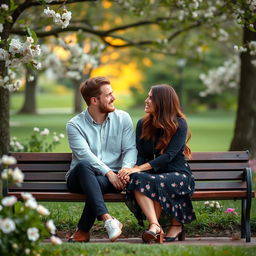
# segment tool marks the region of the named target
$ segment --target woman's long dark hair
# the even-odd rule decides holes
[[[179,99],[174,89],[169,85],[164,84],[162,85],[156,85],[151,87],[152,97],[152,104],[154,109],[154,113],[146,114],[143,120],[142,133],[141,138],[147,140],[154,139],[155,133],[157,128],[161,128],[163,130],[163,134],[155,148],[160,151],[161,155],[167,147],[172,137],[176,132],[178,128],[178,122],[177,118],[179,117],[185,120],[187,119],[181,110]],[[187,143],[191,136],[190,132],[188,132],[186,143],[184,150],[184,155],[189,159],[191,155],[191,151],[187,144]]]

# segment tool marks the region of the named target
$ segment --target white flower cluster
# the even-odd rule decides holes
[[[68,66],[68,70],[66,74],[67,77],[70,78],[78,80],[80,80],[83,73],[84,67],[89,64],[90,65],[94,68],[98,66],[98,62],[95,57],[84,52],[83,48],[78,44],[73,44],[75,45],[66,45],[66,47],[70,52],[72,57]]]
[[[18,90],[21,86],[21,80],[17,79],[16,78],[16,73],[10,68],[7,69],[7,74],[3,79],[0,75],[0,86],[2,86],[10,90],[10,91],[14,91]],[[0,55],[1,53],[1,47],[0,49]]]
[[[1,4],[0,9],[2,9],[4,11],[8,11],[9,9],[8,5],[6,4]]]
[[[40,54],[41,50],[40,49],[40,45],[35,45],[32,37],[27,37],[26,42],[22,43],[19,39],[12,39],[9,45],[7,50],[0,48],[0,61],[5,61],[5,65],[7,68],[7,73],[5,77],[0,77],[0,85],[10,90],[10,91],[14,91],[19,89],[21,85],[21,80],[15,80],[15,74],[13,70],[18,67],[22,64],[26,64],[31,63],[36,68],[40,70],[41,64],[36,61],[36,59]]]
[[[249,3],[249,7],[251,11],[252,11],[256,10],[256,0],[247,0],[248,1],[246,1],[248,5]]]
[[[0,205],[0,212],[4,213],[0,216],[0,231],[1,239],[6,233],[7,235],[13,232],[19,235],[19,227],[23,222],[22,218],[29,219],[27,212],[22,208],[20,208],[21,211],[16,217],[15,213],[11,217],[7,208],[13,207],[18,201],[15,196],[7,196],[2,199]],[[24,192],[20,194],[24,202],[24,206],[31,210],[35,211],[39,214],[43,216],[48,216],[50,213],[48,209],[41,205],[38,205],[36,200],[33,195],[27,192]],[[24,176],[22,172],[16,167],[13,171],[9,168],[3,170],[2,178],[6,180],[11,173],[13,180],[14,184],[18,184],[23,181]],[[60,244],[63,242],[58,237],[54,236],[56,232],[56,228],[54,224],[53,220],[48,220],[45,225],[47,229],[51,235],[50,239],[53,244]],[[26,229],[27,239],[32,242],[37,241],[40,237],[40,233],[38,228],[34,226],[31,226]],[[16,159],[11,156],[4,155],[0,160],[0,164],[5,167],[9,167],[9,166],[17,163]],[[25,253],[29,255],[31,250],[29,248],[25,248]],[[13,242],[12,247],[17,249],[19,245]],[[22,216],[21,212],[24,212],[26,216]],[[1,217],[6,215],[9,217]],[[24,228],[22,227],[22,233]]]
[[[69,24],[72,16],[72,13],[66,9],[62,9],[62,13],[57,13],[53,10],[48,7],[46,8],[48,9],[44,9],[44,12],[47,17],[52,17],[54,22],[57,24],[62,26],[62,28],[66,28]]]
[[[220,94],[224,89],[225,88],[234,88],[238,86],[240,73],[240,60],[238,56],[235,56],[235,57],[224,62],[223,66],[210,70],[209,70],[207,74],[200,74],[199,78],[200,78],[203,83],[206,87],[205,91],[200,92],[200,96],[204,97],[210,94],[214,94],[216,93]]]
[[[17,140],[17,137],[13,136],[15,137],[11,137],[10,141],[10,145],[13,150],[14,148],[14,152],[18,152],[24,150],[24,146]]]
[[[36,62],[35,63],[34,59],[39,56],[41,51],[40,49],[40,45],[35,45],[34,43],[34,39],[31,37],[27,37],[26,42],[22,43],[19,39],[12,39],[7,50],[0,48],[0,60],[6,61],[5,62],[6,67],[16,67],[23,63],[24,64],[32,62],[33,66],[39,69],[40,65]]]
[[[252,41],[248,43],[250,44],[248,45],[250,52],[250,54],[254,56],[255,54],[256,56],[256,41]]]
[[[24,175],[18,167],[14,168],[15,169],[9,168],[6,167],[10,165],[14,165],[16,164],[16,160],[15,158],[11,156],[3,155],[1,159],[0,158],[0,163],[4,168],[1,174],[1,178],[4,180],[10,180],[14,182],[15,184],[19,185],[23,182],[24,178]]]
[[[220,209],[222,207],[218,201],[208,201],[204,202],[205,207],[215,208],[216,209]]]

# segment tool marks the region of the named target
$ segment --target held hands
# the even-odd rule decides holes
[[[110,171],[106,173],[106,175],[109,180],[113,185],[116,189],[121,190],[123,190],[125,187],[127,183],[128,182],[124,182],[126,181],[120,179],[116,173],[110,170]]]
[[[124,168],[119,171],[117,175],[120,179],[121,180],[127,182],[125,183],[129,182],[130,179],[130,175],[134,173],[142,171],[136,166],[132,168]]]

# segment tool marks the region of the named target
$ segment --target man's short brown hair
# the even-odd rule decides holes
[[[82,83],[80,87],[80,91],[82,95],[82,96],[88,107],[90,104],[90,99],[93,97],[99,97],[101,93],[101,88],[103,85],[110,84],[110,81],[105,77],[100,76],[96,77],[90,78],[83,82]]]

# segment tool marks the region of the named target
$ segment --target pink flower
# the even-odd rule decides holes
[[[160,185],[162,187],[164,187],[165,186],[163,182],[161,182]]]
[[[226,208],[228,209],[224,212],[228,214],[233,213],[234,215],[238,215],[238,213],[236,212],[234,208]]]
[[[150,185],[148,183],[146,186],[147,191],[148,190],[150,189]]]
[[[157,194],[153,193],[152,192],[151,197],[155,197],[155,195]]]

